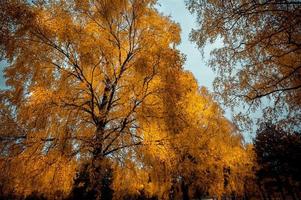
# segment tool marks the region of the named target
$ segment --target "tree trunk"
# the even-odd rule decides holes
[[[286,183],[288,191],[293,200],[299,200],[298,196],[297,196],[294,188],[292,183],[289,178],[286,178]]]
[[[91,167],[92,167],[90,176],[90,180],[91,184],[95,191],[95,199],[97,200],[101,200],[102,198],[101,199],[102,193],[101,195],[102,189],[101,181],[103,177],[102,170],[102,165],[104,160],[104,156],[102,151],[103,145],[102,146],[103,140],[102,142],[103,132],[103,123],[100,122],[100,123],[97,128],[95,134],[96,138],[95,140],[92,158],[92,163]]]
[[[258,180],[258,184],[257,182],[259,190],[263,199],[263,200],[267,200],[267,197],[266,197],[264,189],[263,190],[262,185]]]
[[[281,180],[279,176],[277,176],[276,178],[277,184],[276,182],[279,192],[280,190],[281,198],[284,200],[286,199],[285,196],[283,185]]]
[[[188,194],[189,190],[189,186],[182,180],[181,186],[182,194],[182,199],[185,200],[189,200],[189,192]]]

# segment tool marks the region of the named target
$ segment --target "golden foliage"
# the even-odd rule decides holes
[[[86,1],[39,1],[34,4],[19,2],[33,18],[28,24],[16,17],[12,21],[15,31],[22,27],[22,34],[8,33],[9,42],[2,45],[10,51],[4,51],[9,64],[5,71],[8,88],[1,96],[1,110],[6,115],[2,118],[11,124],[0,129],[1,143],[1,166],[6,172],[1,174],[6,192],[11,192],[24,197],[36,192],[50,198],[65,198],[73,187],[73,179],[83,163],[88,162],[87,181],[96,193],[94,199],[101,198],[101,181],[105,173],[102,164],[113,169],[112,187],[115,199],[144,196],[170,200],[171,194],[178,198],[187,194],[191,197],[196,197],[199,193],[216,195],[229,194],[234,191],[239,194],[243,193],[243,182],[245,177],[251,176],[251,156],[247,151],[240,135],[231,122],[223,117],[223,112],[205,88],[199,88],[192,74],[182,69],[184,58],[176,48],[180,41],[180,27],[168,17],[162,16],[154,7],[155,0],[134,1],[126,0]],[[225,172],[229,176],[225,185]],[[8,126],[11,134],[5,133]],[[16,123],[19,128],[12,128]],[[231,173],[224,171],[230,169]]]

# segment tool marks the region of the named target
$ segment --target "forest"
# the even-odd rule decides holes
[[[170,17],[157,10],[158,0],[0,0],[0,63],[3,67],[5,87],[0,88],[0,199],[35,200],[61,199],[68,200],[224,200],[301,200],[301,2],[297,0],[185,0],[185,8],[196,17],[197,28],[190,30],[190,40],[204,53],[206,45],[219,40],[223,43],[211,52],[208,64],[215,74],[212,91],[198,83],[193,73],[183,67],[187,57],[177,48],[181,42],[181,26]],[[233,115],[231,120],[225,114],[225,109],[230,109]],[[247,140],[245,136],[252,133],[251,129],[255,129],[253,134]],[[259,117],[253,117],[257,111],[263,114]]]

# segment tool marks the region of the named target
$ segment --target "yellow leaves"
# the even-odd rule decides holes
[[[6,186],[6,191],[14,191],[14,194],[27,196],[35,192],[43,194],[49,198],[54,197],[57,192],[61,192],[63,197],[67,196],[72,188],[73,178],[75,174],[76,166],[74,160],[70,160],[60,155],[37,156],[32,156],[32,153],[20,155],[10,162],[8,163],[3,163],[2,169],[6,171],[7,175],[10,177]]]
[[[171,152],[170,151],[170,147],[168,133],[164,132],[164,128],[160,127],[153,127],[156,125],[152,125],[152,127],[152,128],[147,129],[149,130],[143,132],[145,147],[143,147],[145,154],[151,157],[151,159],[157,159],[161,161],[165,161],[169,162],[172,157],[173,157],[173,153]]]
[[[37,20],[36,18],[37,23],[40,27],[41,28],[47,30],[47,34],[48,34],[53,37],[58,37],[59,40],[67,40],[72,38],[72,37],[75,33],[74,28],[75,26],[73,22],[72,17],[64,7],[66,7],[66,3],[62,1],[58,3],[53,5],[51,9],[39,8],[38,7],[36,11],[37,15]]]
[[[179,51],[174,48],[180,41],[180,27],[169,18],[161,16],[151,5],[154,1],[143,1],[107,0],[105,1],[77,1],[75,6],[66,2],[53,1],[32,10],[37,11],[37,23],[32,27],[33,32],[21,38],[24,43],[16,49],[16,62],[7,71],[12,87],[20,92],[12,90],[11,94],[20,94],[24,101],[19,101],[11,107],[16,108],[17,121],[26,127],[26,136],[23,142],[24,150],[14,163],[25,158],[30,161],[14,168],[20,169],[21,175],[16,173],[15,184],[19,193],[29,194],[33,190],[50,195],[54,192],[51,186],[58,185],[65,195],[71,188],[75,166],[80,165],[82,160],[93,160],[105,157],[114,167],[114,180],[112,186],[115,192],[115,199],[120,199],[129,195],[139,196],[143,193],[149,197],[156,196],[160,199],[168,198],[169,191],[173,185],[181,187],[182,181],[193,182],[191,191],[200,189],[214,193],[222,194],[224,177],[223,168],[229,166],[234,169],[240,170],[238,163],[245,158],[240,140],[233,140],[233,125],[222,116],[222,111],[205,88],[199,89],[196,81],[192,74],[182,70],[184,60]],[[93,174],[87,178],[97,186],[98,178],[94,168],[103,163],[99,160],[86,172]],[[31,183],[21,183],[30,175],[35,175],[36,171],[40,172]],[[69,158],[73,163],[67,163]]]
[[[148,178],[148,173],[143,170],[136,168],[135,164],[130,161],[127,161],[124,167],[117,167],[115,170],[114,176],[114,180],[112,186],[115,192],[114,197],[114,199],[121,199],[125,197],[127,195],[139,195],[140,193],[144,188]]]
[[[29,104],[34,104],[32,105],[38,104],[42,104],[46,102],[49,102],[50,99],[52,99],[52,92],[43,87],[36,87],[32,89],[29,95]]]
[[[140,45],[146,49],[153,52],[156,51],[161,48],[166,48],[171,46],[169,45],[176,45],[180,43],[180,28],[177,23],[176,25],[169,17],[164,17],[156,12],[152,11],[151,10],[148,14],[143,16],[138,23],[138,26],[149,29],[147,30],[149,31],[143,31],[141,37],[141,41],[139,41]]]
[[[152,191],[160,195],[160,188],[157,183],[163,184],[166,190],[170,187],[169,173],[176,173],[180,176],[189,178],[192,174],[196,173],[193,182],[195,188],[204,187],[206,191],[213,195],[221,195],[227,191],[224,187],[224,167],[230,167],[233,172],[233,181],[231,183],[233,189],[240,191],[239,187],[240,183],[236,178],[238,176],[245,176],[251,171],[244,166],[249,162],[249,158],[246,154],[239,137],[234,135],[234,129],[232,124],[222,116],[222,111],[214,101],[206,89],[198,89],[196,82],[190,74],[171,70],[166,70],[167,76],[163,76],[161,82],[156,86],[165,88],[167,92],[161,95],[164,97],[155,101],[159,102],[157,109],[161,107],[165,109],[166,117],[164,121],[157,119],[150,121],[140,121],[143,128],[142,133],[146,146],[141,148],[145,164],[159,163],[157,165],[162,167],[161,162],[164,162],[164,166],[168,169],[163,173],[157,172],[155,167],[152,172],[153,181],[145,187],[146,191]],[[157,176],[166,177],[166,179],[153,179]],[[149,101],[154,101],[151,97]],[[242,172],[243,167],[246,171]],[[153,141],[157,141],[152,145]]]

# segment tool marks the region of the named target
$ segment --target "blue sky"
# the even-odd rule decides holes
[[[196,21],[196,17],[191,14],[186,8],[184,0],[158,0],[157,9],[165,15],[170,16],[172,20],[180,24],[182,32],[181,33],[181,44],[178,46],[179,50],[187,56],[187,59],[184,68],[192,72],[198,81],[199,86],[205,86],[209,91],[213,92],[213,86],[212,84],[215,77],[215,74],[206,62],[210,59],[210,52],[215,48],[222,47],[222,42],[218,41],[213,44],[208,43],[204,49],[204,56],[203,58],[199,50],[194,43],[189,40],[189,35],[192,29],[197,27]],[[232,119],[232,111],[229,109],[227,109],[221,105],[225,111],[225,115],[228,119]],[[246,141],[250,142],[252,137],[253,132],[244,132],[244,136]],[[259,116],[261,112],[256,112],[251,116]],[[244,109],[238,106],[237,110],[244,111]],[[256,126],[254,126],[252,131],[256,130]]]
[[[5,87],[5,83],[3,75],[3,69],[5,65],[3,61],[1,62],[0,63],[0,89],[1,89]]]
[[[215,76],[211,69],[206,65],[206,61],[208,60],[210,51],[216,46],[214,45],[207,45],[204,51],[204,57],[203,59],[200,52],[197,48],[196,45],[189,41],[189,34],[192,29],[196,27],[196,17],[190,14],[186,8],[184,0],[158,0],[157,9],[165,15],[169,16],[176,22],[180,24],[181,28],[181,44],[178,46],[179,50],[187,56],[187,59],[184,68],[191,71],[197,79],[200,86],[205,86],[212,91],[212,83]]]

